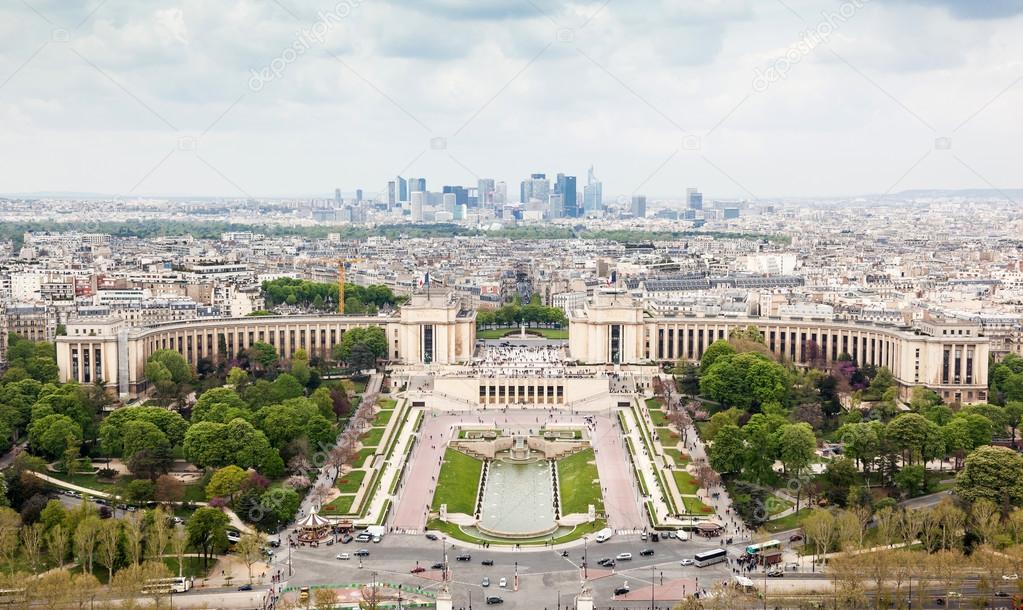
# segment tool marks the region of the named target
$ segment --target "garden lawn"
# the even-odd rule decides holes
[[[366,473],[364,470],[353,470],[342,475],[336,482],[335,486],[342,494],[349,493],[356,493],[361,485]]]
[[[505,328],[478,330],[476,334],[477,339],[499,339],[508,336],[519,336],[520,330],[517,326],[513,328]],[[540,335],[548,339],[559,340],[563,340],[568,339],[568,329],[526,328],[526,335]]]
[[[674,447],[664,448],[664,453],[673,459],[677,468],[683,468],[689,461],[688,455],[683,453],[681,450]]]
[[[680,494],[685,495],[695,495],[699,488],[698,484],[694,476],[687,472],[682,470],[677,470],[673,472],[674,478]]]
[[[668,421],[666,416],[664,412],[660,410],[656,409],[649,409],[651,420],[655,426],[659,427],[663,427],[668,425]]]
[[[364,447],[378,447],[384,433],[385,429],[384,427],[373,427],[363,434],[364,435],[360,439]]]
[[[388,398],[383,398],[378,401],[379,406],[383,410],[393,410],[397,404],[397,400]]]
[[[680,436],[675,432],[669,428],[664,427],[660,427],[654,429],[661,445],[666,448],[674,448],[680,441]]]
[[[352,464],[355,467],[359,468],[365,466],[366,460],[376,452],[376,447],[364,447],[357,452]]]
[[[586,449],[558,461],[557,464],[562,514],[587,513],[589,505],[593,504],[598,513],[603,512],[603,502],[594,453],[592,449]]]
[[[448,448],[445,452],[432,505],[432,510],[438,510],[442,504],[446,504],[449,513],[462,513],[471,515],[475,513],[475,506],[482,468],[482,462],[461,452]]]
[[[349,514],[356,496],[352,494],[350,495],[341,495],[322,507],[322,512],[326,514],[337,514],[342,515]]]
[[[650,398],[645,400],[645,404],[649,410],[659,410],[662,408],[663,404],[662,400],[658,398]]]
[[[802,520],[810,514],[811,509],[807,508],[801,508],[798,512],[789,514],[784,517],[768,521],[764,524],[764,528],[769,532],[778,532],[797,528],[801,526]]]
[[[182,557],[183,571],[183,575],[186,577],[192,576],[198,579],[205,578],[208,574],[208,570],[204,570],[203,565],[203,559],[200,557]],[[173,577],[177,577],[178,573],[178,561],[176,557],[171,557],[165,556],[163,559],[165,564],[170,571]],[[212,560],[209,565],[211,567],[216,563]]]
[[[113,493],[116,485],[114,481],[102,481],[97,478],[95,474],[77,474],[69,476],[63,472],[44,471],[43,473],[54,478],[79,486],[99,491]]]
[[[713,513],[713,509],[694,496],[683,496],[682,498],[686,513],[697,515],[705,515]]]
[[[378,412],[376,416],[373,424],[375,427],[379,427],[386,426],[389,421],[394,413],[393,409],[391,410],[382,410]]]

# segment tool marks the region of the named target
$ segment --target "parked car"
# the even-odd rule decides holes
[[[1002,579],[1008,581],[1014,581],[1019,579],[1018,574],[1013,573],[1015,574],[1010,574],[1002,575]]]
[[[484,587],[489,587],[490,585],[490,580],[488,576],[484,576],[481,582],[481,586]]]
[[[654,550],[649,548],[645,549],[643,549],[640,553],[641,556],[651,556],[655,554]]]
[[[784,571],[776,567],[768,570],[766,575],[769,577],[784,577]]]
[[[798,533],[794,533],[796,534],[792,534],[789,538],[789,541],[793,543],[803,541],[804,538],[802,534]]]
[[[499,587],[503,588],[507,587],[507,580],[505,577],[501,577],[499,581]]]
[[[647,541],[648,539],[648,533],[644,531],[644,532],[641,533],[641,540],[643,541]]]
[[[370,542],[372,538],[371,534],[365,533],[359,533],[355,538],[356,541],[363,543]]]
[[[353,537],[349,534],[348,535],[347,533],[342,535],[341,540],[342,544],[347,544],[353,541]]]
[[[238,591],[251,591],[253,587],[252,586],[251,584],[244,584],[238,587]]]
[[[504,600],[500,597],[496,596],[486,596],[486,605],[492,605],[503,604]]]

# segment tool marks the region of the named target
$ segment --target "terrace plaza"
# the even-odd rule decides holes
[[[712,341],[728,337],[730,330],[758,327],[768,348],[776,355],[801,365],[826,365],[846,355],[861,365],[887,366],[897,380],[901,396],[907,399],[914,387],[922,386],[935,391],[947,402],[969,404],[986,402],[990,342],[978,325],[918,322],[911,327],[809,317],[653,316],[627,294],[612,291],[596,294],[584,307],[570,311],[568,344],[535,339],[508,338],[509,346],[523,348],[513,352],[481,347],[476,340],[476,313],[453,295],[417,295],[393,315],[376,317],[332,315],[268,316],[178,322],[134,328],[115,320],[70,321],[66,334],[55,339],[61,381],[103,382],[126,398],[147,390],[143,370],[146,359],[157,349],[176,349],[194,367],[201,358],[230,358],[259,341],[274,345],[282,359],[289,359],[298,348],[325,357],[349,328],[377,326],[386,330],[389,359],[398,373],[409,377],[414,401],[430,395],[437,401],[426,406],[444,409],[488,408],[512,405],[600,410],[617,406],[620,392],[647,389],[656,365],[685,360],[698,361]]]

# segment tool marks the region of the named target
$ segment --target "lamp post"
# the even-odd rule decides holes
[[[655,582],[654,580],[655,566],[651,564],[651,594],[650,609],[653,610],[654,608],[655,589],[654,588]]]
[[[588,578],[588,567],[587,546],[588,538],[584,536],[584,551],[583,562],[584,580]]]

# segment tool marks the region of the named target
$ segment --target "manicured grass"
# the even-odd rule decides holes
[[[560,460],[557,463],[562,514],[587,513],[589,505],[593,504],[598,513],[603,512],[603,502],[594,453],[592,449],[587,449]]]
[[[101,481],[93,474],[76,474],[70,477],[66,474],[62,472],[43,471],[43,473],[51,477],[76,485],[105,492],[113,492],[115,487],[115,483],[111,481]]]
[[[365,466],[366,460],[376,452],[376,447],[364,447],[357,452],[352,464],[355,467],[359,468]]]
[[[183,491],[184,491],[182,501],[187,502],[201,502],[206,500],[205,485],[201,482],[189,484],[184,486]]]
[[[662,400],[658,398],[650,398],[645,400],[645,404],[649,410],[659,410],[662,408],[663,404]]]
[[[203,559],[200,557],[182,557],[183,571],[185,577],[193,576],[197,579],[205,578],[208,574],[208,569],[204,571],[203,564]],[[163,559],[165,564],[172,574],[175,578],[178,574],[178,561],[176,557],[165,557]],[[209,567],[213,566],[216,561],[210,560]]]
[[[696,478],[687,472],[681,470],[677,470],[672,472],[680,494],[685,495],[695,495],[699,488]]]
[[[778,519],[770,520],[764,524],[764,528],[769,532],[779,532],[800,527],[802,520],[810,514],[811,509],[807,508],[802,508],[797,512]]]
[[[381,410],[376,416],[373,425],[379,427],[386,426],[389,421],[394,413],[394,410]]]
[[[335,486],[342,494],[349,493],[353,493],[357,492],[363,481],[366,475],[366,471],[360,470],[353,470],[341,476],[336,482]]]
[[[517,327],[512,328],[504,328],[480,330],[476,333],[477,339],[498,339],[506,337],[514,338],[519,336],[521,330]],[[548,339],[563,340],[568,339],[568,329],[526,328],[526,335],[540,335]]]
[[[686,513],[697,515],[707,515],[713,513],[713,509],[694,496],[683,496],[682,498]]]
[[[668,425],[668,421],[666,416],[664,412],[660,410],[654,409],[649,409],[651,420],[655,426],[660,427],[664,427]]]
[[[449,537],[460,541],[478,544],[484,540],[466,533],[457,525],[437,519],[431,519],[427,525],[427,529],[443,533]],[[577,526],[570,532],[562,536],[554,538],[553,543],[558,544],[576,540],[588,535],[595,533],[606,527],[606,521],[602,519],[597,519],[592,523],[584,523]],[[510,546],[518,544],[525,546],[538,546],[551,541],[550,537],[520,540],[487,540],[492,545],[501,545]]]
[[[438,510],[442,504],[446,504],[448,512],[457,513],[474,514],[478,488],[482,469],[482,462],[461,452],[448,448],[445,452],[432,505],[432,510]]]
[[[340,381],[349,394],[355,393],[356,394],[362,394],[366,392],[367,381],[355,381],[351,379],[344,379]]]
[[[681,450],[673,447],[664,448],[664,453],[674,460],[676,467],[683,468],[689,461],[688,454],[684,454]]]
[[[383,436],[385,428],[381,427],[374,427],[367,430],[360,439],[364,447],[378,447]]]
[[[662,447],[671,448],[676,446],[680,440],[680,436],[675,432],[669,428],[659,427],[654,429]]]
[[[322,512],[326,514],[334,514],[341,515],[350,514],[353,503],[355,499],[355,495],[342,495],[322,507]]]
[[[382,410],[393,410],[397,404],[397,400],[388,398],[383,398],[378,401],[378,404]]]
[[[765,505],[768,511],[768,516],[772,516],[789,509],[793,507],[793,503],[787,500],[771,494],[766,500]]]

